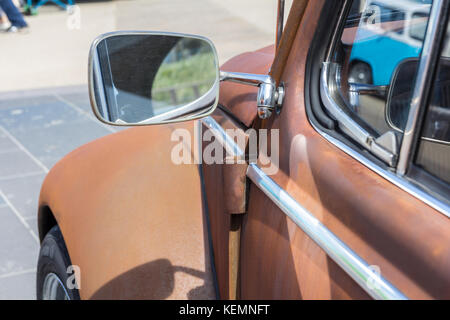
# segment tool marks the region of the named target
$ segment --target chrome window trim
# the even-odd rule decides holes
[[[328,61],[323,63],[320,80],[320,92],[321,98],[326,108],[335,118],[341,127],[342,130],[356,140],[365,148],[373,154],[385,162],[391,167],[395,166],[398,157],[393,153],[377,143],[376,137],[373,136],[363,128],[351,117],[344,112],[341,107],[337,105],[331,95],[335,95],[338,89],[334,82],[329,82],[328,80],[330,76],[331,68],[338,66],[334,63]],[[339,72],[336,72],[336,84],[340,82]]]
[[[420,136],[419,139],[422,140],[431,142],[439,144],[450,145],[450,141],[441,140],[424,136]],[[403,134],[403,130],[400,129],[394,125],[391,121],[389,117],[386,117],[388,123],[391,128],[397,132],[401,134]],[[423,120],[426,121],[426,114]],[[420,144],[420,141],[419,142]]]
[[[378,174],[385,179],[389,181],[404,191],[408,193],[425,203],[445,216],[450,218],[450,206],[434,197],[425,190],[405,179],[404,176],[398,175],[381,167],[351,148],[346,144],[321,130],[314,122],[310,121],[312,126],[321,136],[353,158],[360,162],[368,168]],[[323,83],[323,77],[326,76],[328,71],[321,69],[320,86],[320,93],[322,101],[326,107],[329,103],[334,104],[334,108],[340,108],[331,97],[326,87],[322,89]],[[322,67],[326,67],[334,50],[335,45],[340,29],[336,28],[332,36],[331,43],[326,54],[326,61]],[[338,24],[342,24],[342,19],[345,19],[345,8],[348,6],[349,0],[348,0],[343,4],[343,9],[340,14]],[[444,0],[434,0],[442,4]],[[430,13],[430,17],[433,11]],[[437,14],[439,15],[440,11]]]
[[[449,145],[450,147],[450,141],[441,140],[427,137],[420,137],[420,139],[425,141],[432,142],[438,144]],[[426,120],[425,118],[424,120]]]
[[[379,166],[351,148],[346,144],[319,129],[314,123],[310,122],[314,129],[323,137],[335,146],[364,165],[371,170],[378,174],[385,179],[389,181],[404,191],[410,194],[416,198],[422,201],[431,207],[447,217],[450,218],[450,206],[444,203],[432,196],[424,190],[392,172],[385,169]]]
[[[435,50],[437,50],[435,43],[439,34],[440,25],[439,24],[442,12],[445,2],[444,0],[433,0],[428,22],[421,55],[419,63],[413,95],[407,121],[404,131],[399,156],[397,167],[397,173],[401,175],[405,175],[410,163],[411,155],[411,150],[416,139],[415,138],[418,129],[419,119],[419,112],[421,109],[426,107],[423,102],[428,90],[426,87],[426,78],[429,74],[434,62],[432,59]]]
[[[356,122],[342,110],[342,108],[335,103],[331,95],[338,90],[337,86],[341,80],[336,69],[336,82],[330,82],[328,81],[330,74],[332,68],[338,66],[334,63],[326,61],[322,65],[320,80],[320,96],[326,108],[344,128],[352,137],[362,145],[369,149],[370,147],[369,143],[372,139],[370,134]]]
[[[360,257],[356,253],[337,237],[311,213],[302,206],[289,194],[270,178],[255,164],[249,164],[247,171],[248,178],[269,198],[299,227],[320,247],[324,250],[329,257],[335,262],[368,294],[374,299],[391,300],[405,300],[409,299],[381,275],[376,275],[370,265]]]

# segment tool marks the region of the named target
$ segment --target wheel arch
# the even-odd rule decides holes
[[[46,234],[55,224],[59,226],[64,238],[71,261],[81,271],[80,294],[82,299],[209,299],[216,298],[214,284],[215,278],[212,272],[208,235],[204,218],[199,170],[197,164],[177,165],[171,160],[171,152],[175,144],[181,143],[170,139],[175,128],[188,130],[193,138],[193,122],[188,123],[132,128],[95,140],[71,152],[54,166],[45,179],[41,189],[38,213],[39,237],[42,241]]]
[[[58,224],[56,219],[50,207],[50,206],[44,204],[39,207],[38,212],[38,218],[37,218],[39,237],[41,244],[45,236],[51,229],[53,227]]]

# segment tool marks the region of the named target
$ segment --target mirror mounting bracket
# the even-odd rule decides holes
[[[283,102],[285,93],[283,84],[277,87],[273,79],[270,75],[266,75],[242,73],[232,72],[220,71],[220,81],[229,81],[242,84],[250,85],[258,87],[257,102],[257,113],[260,119],[266,119],[270,117],[274,111],[279,112]]]

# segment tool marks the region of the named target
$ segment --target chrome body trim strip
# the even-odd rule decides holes
[[[282,189],[271,179],[255,164],[251,163],[247,170],[247,176],[284,212],[303,230],[345,271],[372,297],[378,299],[405,299],[407,298],[380,276],[375,275],[372,269],[349,248],[333,234],[311,214],[299,204],[286,192]],[[244,159],[245,153],[216,121],[213,117],[209,116],[200,120],[208,129],[212,130],[218,141],[222,144],[229,154],[238,158]],[[372,290],[369,288],[368,283],[371,283]]]
[[[444,7],[444,0],[434,0],[432,5],[424,42],[417,72],[416,81],[415,85],[407,122],[405,128],[401,145],[397,167],[397,173],[401,175],[405,175],[409,165],[411,155],[411,149],[413,145],[415,136],[418,129],[419,113],[421,107],[425,107],[423,104],[426,92],[426,77],[429,76],[431,68],[434,68],[432,58],[436,49],[435,44],[438,40],[439,31],[441,19],[440,18],[442,10]]]
[[[247,175],[257,187],[263,191],[285,214],[325,251],[330,258],[334,261],[374,299],[392,300],[405,300],[408,298],[380,275],[375,274],[372,268],[344,243],[338,238],[325,226],[277,184],[264,173],[256,164],[250,164],[247,170]]]

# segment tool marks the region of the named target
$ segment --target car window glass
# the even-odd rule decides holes
[[[434,80],[429,104],[427,110],[425,121],[422,131],[422,137],[420,141],[416,160],[416,164],[423,168],[428,172],[442,180],[450,184],[450,58],[449,45],[450,29],[448,27]]]
[[[412,90],[414,84],[418,60],[420,56],[432,1],[412,0],[400,0],[396,1],[380,0],[354,0],[342,33],[334,52],[332,60],[337,65],[335,77],[340,94],[340,98],[337,102],[343,110],[364,127],[379,136],[389,131],[401,132],[405,123],[409,109]],[[396,73],[398,79],[408,83],[401,92],[401,99],[396,95],[393,100],[395,105],[389,114],[387,107],[391,84]],[[388,117],[394,113],[394,124]]]
[[[416,12],[412,14],[412,18],[411,20],[409,29],[410,37],[416,40],[423,41],[425,35],[428,17],[429,16],[425,13],[421,12]]]

